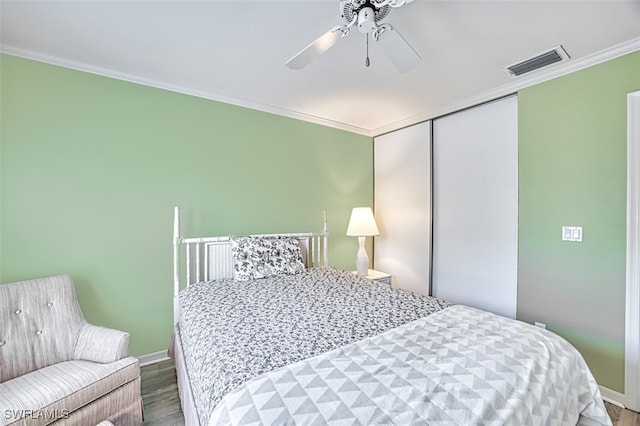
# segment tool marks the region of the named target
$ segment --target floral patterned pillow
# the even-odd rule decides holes
[[[280,275],[295,274],[306,271],[302,259],[300,247],[296,238],[276,237],[240,237],[231,239],[232,255],[234,266],[234,272],[236,280],[247,280],[263,278]]]

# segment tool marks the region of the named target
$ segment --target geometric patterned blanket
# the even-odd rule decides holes
[[[218,280],[190,285],[180,292],[180,336],[194,401],[201,424],[206,424],[214,408],[225,395],[245,382],[265,373],[378,334],[441,310],[451,304],[443,300],[398,289],[392,289],[388,284],[374,282],[349,272],[323,266],[293,275],[283,275],[248,281]]]
[[[269,424],[313,425],[318,424],[351,424],[514,425],[611,425],[595,381],[579,352],[564,339],[547,330],[469,307],[457,305],[380,334],[270,372],[249,381],[228,394],[213,411],[209,424],[229,424],[236,425]]]

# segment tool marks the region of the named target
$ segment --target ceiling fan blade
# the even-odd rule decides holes
[[[383,51],[400,72],[406,72],[416,67],[421,62],[421,58],[418,54],[394,27],[389,24],[382,24],[374,35],[374,39]]]
[[[335,26],[310,44],[301,51],[286,62],[286,66],[292,69],[302,69],[337,43],[338,40],[346,34],[344,26]]]

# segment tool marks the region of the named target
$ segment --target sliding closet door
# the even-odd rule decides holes
[[[432,283],[433,295],[457,303],[465,304],[511,317],[516,315],[517,266],[518,170],[517,98],[513,96],[460,112],[435,120],[433,126],[433,268]]]
[[[430,138],[431,123],[426,122],[374,138],[374,187],[375,216],[381,234],[374,239],[374,265],[375,269],[392,274],[392,286],[427,294],[430,290],[431,228],[431,146]]]

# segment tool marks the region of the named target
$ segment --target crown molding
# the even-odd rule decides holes
[[[169,84],[168,83],[110,69],[86,64],[7,45],[1,45],[0,49],[1,53],[48,64],[137,84],[187,95],[268,113],[321,125],[371,137],[370,130],[363,128],[303,113],[256,102],[248,101],[182,86]]]
[[[560,62],[549,70],[541,70],[532,72],[530,76],[514,78],[510,83],[450,105],[446,107],[426,112],[371,130],[370,135],[374,137],[402,128],[433,119],[480,104],[516,93],[519,90],[587,68],[625,55],[640,50],[640,37],[638,37],[587,56],[573,60]]]
[[[97,75],[206,99],[304,121],[345,131],[366,136],[373,137],[429,120],[512,94],[524,88],[587,68],[630,53],[640,50],[640,37],[638,37],[587,56],[559,63],[550,69],[535,71],[529,76],[519,77],[508,83],[499,87],[462,100],[441,108],[428,111],[376,128],[368,129],[312,115],[273,106],[193,89],[188,87],[175,85],[109,69],[85,64],[6,45],[0,46],[0,52],[19,57]]]

